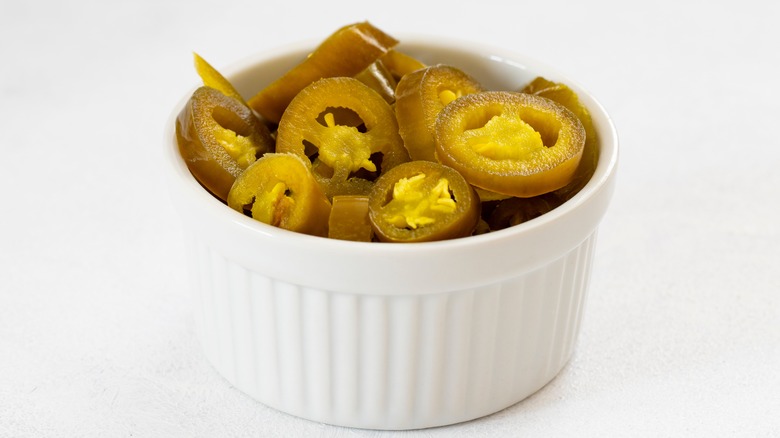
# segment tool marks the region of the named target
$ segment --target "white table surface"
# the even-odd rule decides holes
[[[199,0],[28,2],[0,0],[0,182],[0,437],[208,437],[269,436],[536,437],[780,436],[780,54],[780,6],[768,1],[716,2],[663,0],[639,5],[615,1],[568,2],[562,1],[457,3],[391,2],[210,2]],[[323,38],[341,25],[366,19],[390,33],[429,33],[503,45],[555,65],[597,96],[614,118],[621,140],[619,180],[613,203],[601,226],[585,319],[574,358],[553,382],[526,400],[492,416],[449,427],[399,433],[340,428],[299,419],[261,405],[231,387],[205,361],[193,332],[178,216],[170,206],[159,161],[164,126],[173,105],[197,82],[190,55],[197,51],[219,69],[253,53],[298,40]]]

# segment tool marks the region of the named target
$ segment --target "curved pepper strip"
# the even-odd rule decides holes
[[[468,236],[473,233],[480,216],[480,203],[472,187],[457,171],[438,163],[427,161],[415,161],[402,164],[392,169],[378,179],[369,196],[369,215],[375,234],[379,240],[387,242],[416,242],[442,240]]]
[[[572,180],[582,154],[585,138],[585,132],[582,124],[570,110],[548,99],[529,94],[498,91],[468,94],[447,105],[436,120],[436,155],[439,161],[456,169],[473,185],[490,191],[518,197],[532,197],[561,188]]]
[[[387,103],[392,105],[395,101],[395,90],[397,85],[397,81],[384,65],[378,61],[373,63],[366,69],[354,76],[357,79],[368,86],[382,96]]]
[[[287,106],[302,89],[318,79],[329,77],[352,77],[368,67],[398,43],[396,39],[386,34],[367,22],[361,22],[341,28],[322,42],[310,56],[251,98],[248,105],[271,122],[278,123]]]
[[[232,97],[240,101],[242,104],[247,105],[244,99],[234,87],[222,74],[196,53],[193,53],[194,59],[194,63],[196,70],[204,85],[208,87],[213,88],[221,92],[228,97]]]
[[[227,96],[215,89],[208,87],[201,87],[196,90],[177,118],[176,129],[179,150],[190,171],[201,184],[221,200],[225,201],[235,178],[239,175],[260,156],[273,149],[274,144],[267,127],[256,118],[251,109],[235,99]]]
[[[292,231],[323,237],[327,236],[331,205],[312,175],[308,163],[294,154],[268,153],[250,166],[235,180],[227,199],[228,206],[237,211],[242,212],[261,222]]]
[[[394,49],[389,51],[379,59],[383,63],[396,80],[400,80],[403,76],[412,72],[426,67],[426,65],[419,60],[403,52]]]
[[[574,113],[582,123],[586,134],[585,144],[581,160],[572,182],[566,186],[556,191],[562,202],[569,199],[587,184],[594,172],[598,162],[599,150],[597,134],[589,111],[580,101],[576,93],[565,84],[553,82],[541,77],[537,77],[522,90],[522,92],[538,95],[559,103]]]
[[[412,160],[419,160],[436,161],[434,133],[436,117],[447,104],[464,95],[483,91],[483,87],[473,78],[457,68],[444,65],[437,65],[414,71],[402,77],[396,88],[396,103],[395,112],[399,126],[399,132]]]
[[[398,134],[398,127],[391,108],[380,95],[356,79],[341,77],[321,79],[302,90],[289,105],[278,125],[276,152],[288,152],[303,156],[315,157],[314,167],[325,186],[325,190],[329,197],[348,194],[366,194],[372,180],[382,173],[410,159]],[[334,114],[336,108],[346,109],[357,115],[362,122],[361,128],[340,123]]]
[[[334,196],[332,200],[332,207],[329,219],[328,237],[341,240],[369,242],[372,240],[373,232],[369,217],[369,198],[366,196]]]

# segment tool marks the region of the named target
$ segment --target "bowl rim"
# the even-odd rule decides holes
[[[308,252],[333,257],[349,255],[350,259],[369,257],[394,261],[405,259],[422,260],[426,258],[472,250],[476,247],[490,247],[503,244],[508,239],[520,239],[573,215],[600,192],[607,191],[607,198],[611,197],[612,187],[618,161],[618,135],[613,120],[599,101],[576,81],[538,60],[501,46],[447,37],[399,33],[396,37],[400,40],[399,49],[418,47],[476,54],[487,61],[505,63],[515,67],[545,73],[565,83],[575,90],[593,116],[600,139],[599,160],[594,174],[585,186],[569,200],[553,210],[529,221],[501,230],[479,235],[434,242],[399,243],[354,242],[307,235],[267,225],[236,212],[214,197],[195,180],[178,151],[175,130],[176,118],[197,86],[190,89],[173,108],[164,129],[166,171],[170,194],[181,211],[196,209],[210,217],[209,223],[220,223],[238,233],[277,246],[281,243],[292,248],[304,248]],[[307,40],[290,43],[270,50],[265,50],[244,58],[221,70],[228,79],[266,62],[270,62],[312,49],[320,41]],[[595,220],[594,229],[604,212],[601,211]]]

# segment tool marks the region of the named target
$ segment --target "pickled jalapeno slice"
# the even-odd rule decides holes
[[[467,236],[472,234],[479,219],[480,211],[480,203],[473,189],[459,173],[448,167],[435,162],[423,161],[414,161],[397,166],[380,177],[376,182],[369,196],[369,216],[375,233],[379,240],[389,242],[416,242],[442,240]]]
[[[235,180],[227,199],[228,206],[261,222],[281,228],[312,235],[326,237],[328,232],[328,223],[331,207],[330,203],[311,174],[309,163],[293,154],[268,153],[250,166]]]
[[[372,240],[373,232],[369,216],[369,196],[338,195],[333,197],[332,202],[332,207],[329,219],[328,237],[341,240],[369,242]]]
[[[573,179],[568,185],[556,191],[562,201],[569,199],[583,188],[595,171],[598,160],[598,137],[590,113],[573,90],[565,84],[548,80],[542,77],[537,77],[522,89],[522,92],[533,94],[547,98],[561,104],[574,113],[583,125],[586,135],[584,148],[581,160]]]
[[[398,128],[392,109],[379,94],[354,78],[341,77],[321,79],[302,90],[289,105],[279,123],[276,147],[277,152],[287,152],[308,157],[312,162],[318,178],[323,185],[328,196],[367,194],[373,180],[383,172],[410,160],[398,132]],[[348,123],[341,122],[338,115],[345,110],[353,115]],[[352,119],[356,116],[361,123],[358,127]]]
[[[221,200],[225,201],[230,188],[238,175],[261,155],[272,150],[274,144],[267,127],[256,118],[251,109],[233,97],[229,97],[215,89],[203,86],[196,90],[177,118],[176,125],[177,138],[180,152],[190,171],[203,186]]]
[[[397,84],[396,80],[383,63],[377,61],[361,72],[354,76],[357,79],[368,86],[382,96],[389,105],[395,103],[395,91]]]
[[[412,72],[427,67],[424,63],[417,59],[407,54],[396,49],[392,49],[380,58],[380,60],[386,67],[396,80],[400,80],[401,77]]]
[[[396,102],[395,113],[398,121],[400,134],[412,160],[419,160],[436,161],[434,134],[436,117],[445,106],[457,98],[464,95],[482,91],[483,87],[473,78],[457,68],[445,65],[434,65],[405,75],[398,83],[396,90]]]
[[[466,95],[447,105],[437,117],[435,132],[437,160],[457,170],[472,184],[483,189],[517,197],[531,197],[557,190],[571,182],[583,152],[585,137],[585,131],[581,123],[573,113],[561,105],[543,97],[522,93],[498,91],[490,91]]]

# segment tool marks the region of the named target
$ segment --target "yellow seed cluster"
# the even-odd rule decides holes
[[[449,182],[444,178],[440,178],[432,189],[426,189],[424,185],[426,178],[425,174],[421,173],[412,177],[400,179],[394,186],[392,199],[389,205],[395,213],[388,215],[386,220],[399,228],[407,228],[414,229],[435,223],[436,219],[429,213],[436,212],[445,214],[454,212],[457,206],[455,201],[452,197],[449,188]]]

